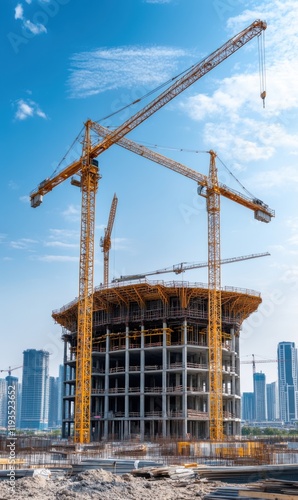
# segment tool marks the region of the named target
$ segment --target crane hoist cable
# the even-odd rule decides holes
[[[62,158],[53,172],[51,176],[51,179],[59,170],[59,169],[64,161],[65,161],[70,152],[74,147],[77,142],[81,142],[80,140],[82,137],[83,133],[85,129],[85,126],[83,126],[70,146],[67,151]]]
[[[260,97],[262,98],[263,102],[263,108],[265,108],[266,88],[266,71],[265,50],[265,34],[264,32],[258,36],[258,46],[259,66],[259,70],[260,92]]]
[[[217,155],[217,158],[224,167],[228,172],[241,187],[251,198],[256,198],[253,194],[248,191],[245,187],[238,179],[229,169],[219,157]]]

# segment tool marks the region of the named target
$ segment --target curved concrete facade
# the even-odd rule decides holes
[[[208,285],[179,282],[151,282],[143,281],[133,284],[118,284],[95,288],[94,294],[91,410],[92,416],[92,440],[111,439],[124,439],[137,436],[141,439],[151,439],[156,437],[190,439],[209,438],[209,378],[208,355],[209,351],[208,332]],[[243,320],[256,310],[261,302],[260,294],[251,290],[224,288],[222,292],[222,362],[224,435],[229,436],[239,435],[241,417],[240,392],[239,332]],[[63,327],[65,382],[63,409],[63,437],[72,436],[75,387],[77,300],[53,313],[53,318]]]

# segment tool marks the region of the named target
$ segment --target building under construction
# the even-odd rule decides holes
[[[111,439],[125,439],[138,436],[141,440],[157,438],[205,439],[209,437],[210,418],[209,375],[208,300],[208,286],[200,283],[148,281],[143,280],[136,283],[112,284],[96,288],[93,297],[93,317],[91,395],[91,418],[92,440]],[[240,375],[239,342],[240,328],[243,321],[256,310],[261,302],[260,294],[254,291],[226,287],[221,290],[222,333],[221,338],[223,427],[225,436],[240,435]],[[76,351],[78,304],[77,300],[52,313],[53,317],[63,328],[65,377],[63,407],[63,438],[72,436],[74,432],[74,415]]]

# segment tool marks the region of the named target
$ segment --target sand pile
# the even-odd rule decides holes
[[[0,500],[16,499],[25,500],[29,499],[33,500],[69,500],[73,499],[80,500],[94,499],[101,500],[187,500],[197,498],[202,498],[213,489],[224,484],[219,482],[207,482],[199,479],[177,480],[170,479],[150,480],[128,474],[121,476],[100,469],[96,470],[89,470],[70,477],[58,477],[52,476],[48,478],[41,476],[19,479],[15,481],[15,488],[11,486],[9,481],[0,481]]]

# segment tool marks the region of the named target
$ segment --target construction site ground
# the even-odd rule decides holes
[[[70,477],[61,475],[50,477],[41,476],[23,478],[15,481],[14,487],[6,480],[0,482],[0,500],[16,499],[29,500],[68,500],[72,499],[81,500],[93,499],[102,500],[185,500],[197,498],[201,498],[217,488],[225,486],[223,482],[192,478],[185,480],[175,480],[168,478],[153,480],[133,476],[132,474],[115,475],[100,468],[99,470],[89,470]],[[230,483],[229,488],[234,487]]]

